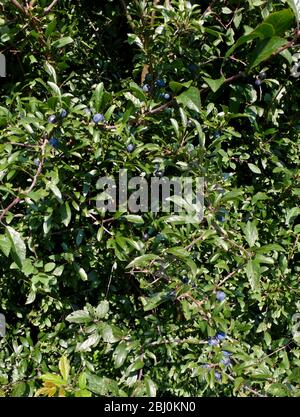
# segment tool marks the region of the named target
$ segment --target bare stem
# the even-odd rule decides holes
[[[51,4],[46,8],[44,9],[44,13],[45,15],[50,13],[51,9],[57,4],[59,0],[53,0]]]

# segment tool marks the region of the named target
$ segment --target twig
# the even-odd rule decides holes
[[[27,14],[27,10],[16,0],[11,0],[11,3],[17,8],[24,14]]]
[[[134,32],[135,28],[135,25],[133,20],[127,9],[127,7],[124,1],[125,0],[120,0],[121,3],[123,8],[129,25]]]
[[[45,15],[49,14],[49,13],[53,7],[57,4],[59,0],[53,0],[51,4],[46,8],[44,9],[44,13]]]
[[[229,279],[242,269],[245,265],[245,263],[242,264],[242,265],[233,271],[229,273],[226,277],[224,277],[222,281],[216,284],[215,288],[217,288],[221,286]]]
[[[171,339],[167,340],[165,339],[161,341],[158,341],[152,342],[146,346],[153,346],[157,345],[174,343],[181,344],[187,343],[196,344],[207,344],[207,341],[199,341],[198,339],[194,338],[190,338],[188,339],[181,339],[183,340],[177,339]]]
[[[194,245],[196,243],[199,241],[201,241],[203,239],[204,235],[202,235],[198,237],[193,240],[190,244],[185,247],[185,250],[189,251]]]
[[[243,387],[248,391],[254,394],[259,397],[268,397],[265,395],[263,395],[258,392],[255,390],[244,384],[242,384],[242,388]],[[236,380],[232,376],[227,374],[228,379],[230,379],[232,381]]]

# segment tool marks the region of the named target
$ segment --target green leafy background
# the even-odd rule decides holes
[[[188,396],[300,396],[300,355],[296,316],[300,311],[299,293],[300,261],[299,80],[290,73],[300,52],[295,3],[259,0],[201,1],[60,1],[48,11],[49,1],[18,2],[19,7],[7,0],[0,5],[0,51],[5,55],[7,77],[0,79],[0,310],[7,320],[6,335],[0,339],[0,396],[148,396],[165,395]],[[142,174],[148,180],[159,170],[166,177],[205,177],[205,216],[200,223],[191,223],[188,213],[177,217],[172,213],[102,213],[96,207],[98,179],[103,176],[118,176],[120,169],[127,169],[129,179]],[[94,113],[104,113],[106,123],[93,123]],[[56,115],[56,123],[48,123],[50,115]],[[135,145],[132,153],[126,148],[130,144]],[[63,109],[67,111],[66,117],[59,116]]]

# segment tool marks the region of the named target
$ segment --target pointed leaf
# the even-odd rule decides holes
[[[6,229],[7,234],[11,242],[12,248],[12,254],[15,261],[19,267],[20,268],[22,268],[22,266],[26,258],[26,246],[22,238],[21,234],[8,225]]]
[[[65,381],[67,382],[69,377],[70,369],[70,365],[69,361],[66,356],[63,355],[60,359],[59,364],[59,369],[62,376],[64,380]]]
[[[255,223],[253,222],[248,221],[245,228],[244,226],[244,229],[245,237],[248,243],[250,248],[254,246],[255,243],[258,238],[258,233],[257,228]]]

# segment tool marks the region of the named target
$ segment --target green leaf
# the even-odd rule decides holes
[[[284,35],[287,30],[291,29],[292,26],[294,22],[294,17],[292,11],[288,8],[270,14],[266,19],[264,22],[273,26],[275,36],[280,36]]]
[[[66,320],[72,323],[87,323],[91,321],[92,319],[88,311],[84,310],[78,310],[70,314],[66,317]]]
[[[77,344],[76,349],[77,352],[87,352],[91,350],[91,347],[93,347],[97,346],[100,340],[100,336],[99,334],[95,332],[96,333],[92,333],[84,342],[80,343]]]
[[[11,241],[9,237],[5,235],[0,235],[0,248],[7,258],[9,255],[10,251],[12,247],[12,245]]]
[[[288,225],[293,222],[294,219],[297,218],[300,214],[300,208],[298,207],[293,207],[287,211],[285,220],[285,224]]]
[[[144,380],[146,388],[147,396],[150,397],[156,397],[157,389],[155,383],[149,378],[151,377],[145,376]]]
[[[62,222],[67,228],[71,220],[71,210],[68,202],[65,202],[62,206],[60,210],[61,215],[62,219]]]
[[[119,341],[122,337],[122,334],[119,329],[118,330],[115,326],[111,326],[107,324],[106,323],[102,329],[101,334],[104,341],[104,342],[109,343],[115,343]]]
[[[190,88],[182,93],[178,96],[176,98],[177,102],[185,107],[188,107],[189,109],[197,112],[200,113],[201,108],[200,93],[198,88],[194,87],[190,87]]]
[[[289,377],[289,381],[299,384],[300,384],[300,367],[296,367],[298,368],[293,369],[292,373]]]
[[[253,172],[257,174],[261,174],[261,172],[260,168],[255,165],[251,163],[246,164],[248,165],[249,169]]]
[[[205,77],[203,77],[204,81],[208,84],[212,91],[215,92],[223,85],[225,81],[225,77],[223,76],[218,79],[213,79]]]
[[[151,297],[140,297],[141,301],[143,305],[144,311],[149,311],[157,307],[163,303],[170,300],[170,291],[163,291],[161,292],[152,294]]]
[[[54,96],[58,96],[59,97],[61,96],[61,92],[59,88],[55,83],[48,81],[47,83],[51,88],[51,89],[54,94]]]
[[[250,248],[252,248],[257,240],[258,238],[258,233],[257,228],[255,222],[251,222],[249,220],[244,228],[245,237],[248,243]]]
[[[179,248],[171,248],[167,250],[167,253],[179,258],[183,260],[190,268],[193,275],[194,276],[196,276],[197,272],[197,267],[195,263],[190,257],[190,253],[186,250],[183,248],[177,247]]]
[[[192,82],[193,81],[183,82],[185,83],[180,83],[176,81],[170,81],[169,84],[170,89],[172,90],[174,94],[178,94],[181,90],[185,88],[189,88],[191,86]]]
[[[9,239],[10,239],[13,258],[16,263],[19,267],[21,269],[26,258],[26,246],[22,238],[21,234],[11,227],[7,225],[6,230],[6,232]]]
[[[267,393],[268,393],[275,397],[284,397],[289,396],[289,392],[288,388],[284,384],[278,383],[272,383],[267,389]]]
[[[97,235],[97,240],[99,243],[102,239],[104,233],[104,229],[102,225],[98,230]]]
[[[272,244],[264,245],[264,246],[257,248],[255,248],[255,252],[258,253],[267,253],[271,251],[285,252],[283,251],[285,251],[283,247],[281,245],[274,243]]]
[[[107,300],[101,301],[95,310],[95,316],[99,319],[103,318],[108,313],[109,309],[109,302]]]
[[[266,20],[255,28],[252,32],[239,38],[237,42],[227,51],[225,57],[229,57],[233,53],[235,49],[244,44],[248,42],[258,38],[261,40],[270,39],[279,35],[283,35],[291,26],[293,21],[293,14],[290,9],[285,9],[271,14],[270,14]]]
[[[69,377],[70,369],[70,365],[69,361],[66,356],[63,355],[60,359],[59,362],[59,369],[62,376],[65,382],[67,382]]]
[[[47,27],[45,31],[46,38],[47,37],[48,37],[52,34],[56,27],[57,21],[55,18],[47,25]]]
[[[298,30],[299,30],[300,12],[300,5],[299,0],[286,0],[289,5],[293,11],[295,15],[297,22]]]
[[[246,274],[250,284],[251,288],[254,292],[256,292],[260,290],[260,266],[258,262],[253,260],[249,260],[246,266]]]
[[[267,59],[275,52],[281,47],[287,43],[287,42],[284,38],[276,37],[271,37],[273,38],[263,40],[263,41],[259,43],[251,55],[250,64],[250,70],[252,69]]]
[[[102,108],[103,99],[104,93],[104,86],[103,81],[96,86],[96,87],[93,98],[94,100],[94,104],[96,112],[100,112]]]
[[[57,265],[53,262],[48,262],[50,263],[45,264],[44,269],[45,272],[50,272],[54,270],[56,266]]]
[[[143,218],[141,217],[143,216],[135,215],[125,215],[121,217],[125,218],[128,221],[132,223],[139,224],[143,224],[144,222]]]
[[[83,371],[79,376],[78,381],[78,385],[81,390],[84,390],[86,388],[87,384],[86,374]]]
[[[79,275],[82,280],[82,281],[86,281],[88,280],[88,276],[85,270],[83,269],[85,268],[80,267],[78,270]]]
[[[56,72],[53,66],[47,62],[45,62],[44,66],[46,71],[51,78],[54,83],[57,84],[57,77]]]
[[[116,382],[111,379],[105,377],[101,377],[94,374],[89,373],[91,372],[86,372],[86,376],[88,384],[88,389],[90,390],[97,395],[106,396],[110,393],[111,393],[116,396],[117,396],[118,392],[118,386]]]
[[[120,342],[116,348],[113,354],[113,356],[115,367],[116,369],[121,367],[125,361],[128,354],[127,344],[124,342]]]
[[[150,261],[159,259],[159,257],[158,255],[150,254],[146,254],[136,258],[127,265],[126,268],[138,267],[143,266],[149,264]]]
[[[50,189],[53,193],[54,195],[61,204],[62,202],[62,195],[58,187],[53,183],[49,183],[48,185]]]
[[[36,298],[36,290],[31,290],[28,295],[25,303],[27,305],[33,303]]]
[[[69,44],[74,42],[72,38],[68,36],[69,37],[64,37],[54,42],[53,45],[56,48],[61,48]]]
[[[13,389],[11,393],[11,396],[14,397],[25,397],[27,392],[28,388],[27,384],[24,382],[18,382],[15,384],[13,384]]]
[[[56,374],[46,373],[47,374],[42,374],[39,378],[46,382],[48,382],[52,383],[57,386],[60,386],[65,384],[65,380],[61,378],[62,377]]]
[[[139,108],[141,107],[143,102],[141,101],[131,93],[129,92],[125,92],[124,95],[125,98],[130,101],[134,104],[134,106]]]
[[[78,391],[75,391],[75,397],[91,397],[92,395],[92,393],[86,389],[82,389]]]
[[[144,366],[144,361],[140,358],[139,357],[136,361],[127,368],[126,373],[127,374],[131,373],[143,368]]]

